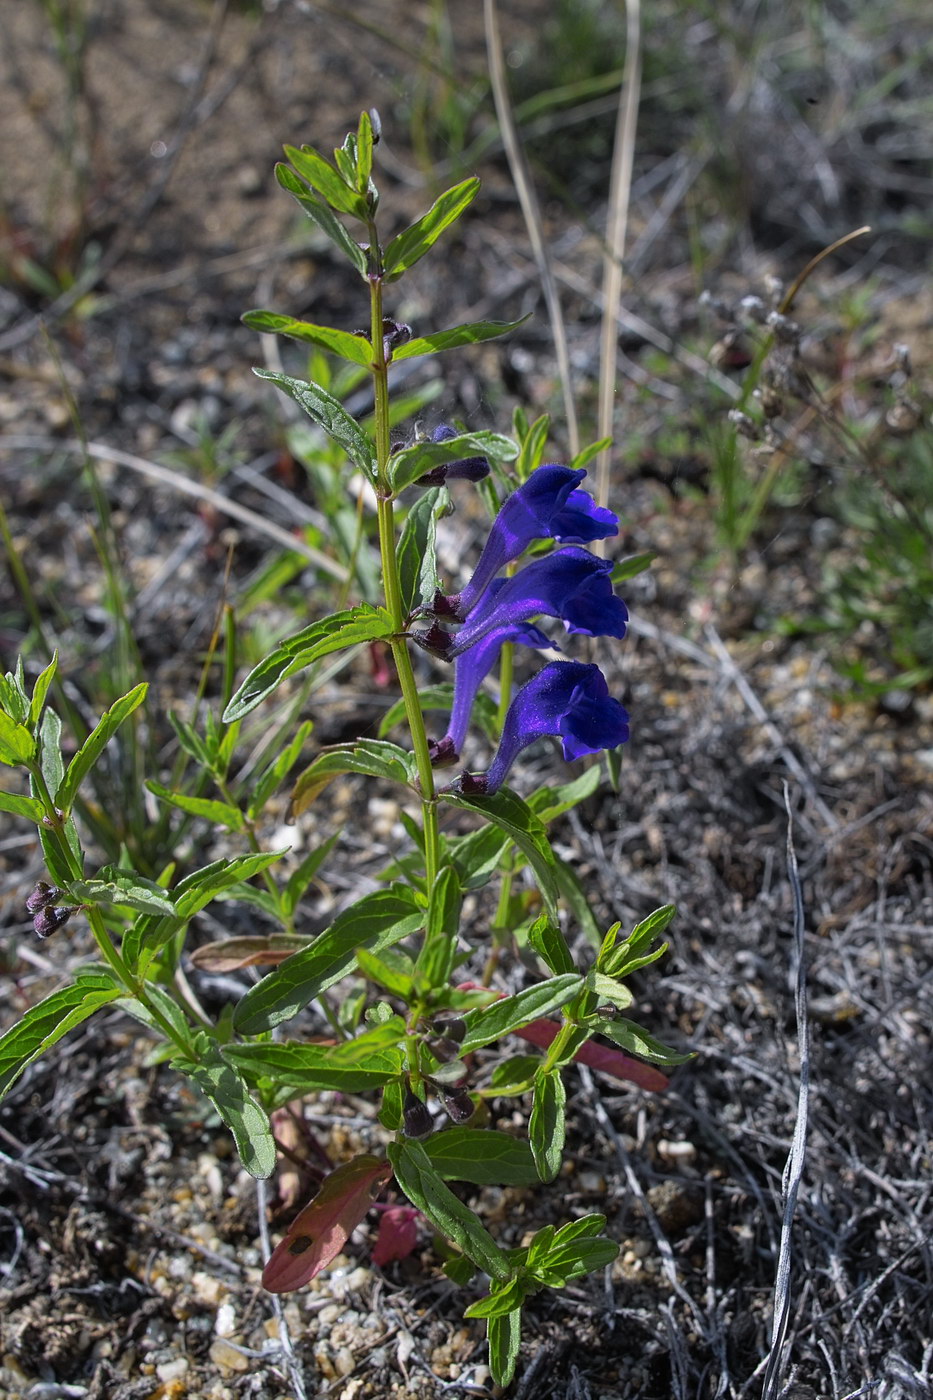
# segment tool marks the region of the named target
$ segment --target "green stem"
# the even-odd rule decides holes
[[[425,852],[426,887],[429,893],[437,879],[440,847],[436,791],[425,724],[412,663],[404,633],[407,621],[398,571],[393,499],[388,474],[390,443],[388,369],[383,340],[382,280],[374,274],[370,277],[371,297],[371,324],[377,460],[377,509],[380,550],[386,605],[393,622],[394,635],[390,644],[400,684],[416,762],[421,793]],[[377,248],[375,229],[370,228],[371,246]]]

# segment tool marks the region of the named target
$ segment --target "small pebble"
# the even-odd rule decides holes
[[[214,1364],[225,1370],[242,1373],[248,1370],[250,1366],[250,1359],[242,1354],[223,1339],[215,1339],[211,1344],[209,1355]]]

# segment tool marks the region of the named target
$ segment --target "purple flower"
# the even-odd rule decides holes
[[[465,739],[475,698],[481,684],[498,660],[502,647],[507,641],[537,648],[553,647],[554,643],[537,628],[529,624],[514,625],[506,624],[491,631],[456,659],[453,702],[447,732],[441,740],[430,742],[432,761],[438,764],[453,762],[458,757]],[[492,587],[503,587],[506,580],[497,580]]]
[[[443,485],[448,479],[464,479],[474,482],[479,481],[490,474],[490,465],[485,457],[478,456],[440,465],[432,469],[417,480],[416,485],[424,487]],[[447,425],[440,425],[431,433],[431,442],[442,443],[459,435]]]
[[[629,738],[628,715],[622,705],[609,695],[605,679],[597,666],[573,661],[549,662],[519,690],[508,710],[497,754],[486,774],[475,777],[465,772],[459,780],[463,793],[490,794],[499,789],[516,757],[521,750],[542,736],[553,735],[562,738],[563,758],[570,760],[624,743]]]
[[[466,617],[500,569],[520,556],[531,542],[537,539],[552,538],[568,543],[585,543],[617,534],[618,518],[613,512],[598,506],[586,492],[575,489],[586,474],[585,470],[546,463],[538,468],[504,502],[493,524],[472,579],[460,594],[437,600],[437,611],[459,618]]]
[[[461,630],[441,652],[449,659],[456,657],[494,630],[507,625],[516,626],[542,614],[561,619],[569,633],[620,638],[625,635],[628,614],[624,603],[614,594],[609,576],[613,565],[578,547],[570,546],[533,561],[513,578],[489,587],[468,615]],[[438,641],[432,628],[432,640]]]

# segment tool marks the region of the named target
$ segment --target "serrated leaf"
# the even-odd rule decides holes
[[[373,443],[339,401],[318,386],[278,372],[253,367],[253,373],[259,378],[270,381],[286,393],[336,442],[340,445],[354,464],[372,484],[376,484],[376,461]]]
[[[392,282],[427,253],[444,231],[459,219],[478,193],[480,182],[477,177],[472,177],[442,193],[426,213],[389,242],[383,257],[383,265],[387,282]]]
[[[363,1063],[355,1064],[340,1055],[341,1046],[325,1046],[295,1042],[270,1042],[260,1044],[228,1045],[223,1048],[224,1057],[253,1078],[260,1076],[271,1079],[277,1086],[287,1086],[299,1092],[328,1089],[351,1093],[379,1089],[402,1072],[405,1063],[400,1049],[389,1047],[365,1050]]]
[[[482,430],[435,442],[429,439],[398,451],[390,458],[388,466],[389,479],[394,492],[399,493],[436,467],[465,458],[481,456],[500,462],[512,461],[517,454],[518,448],[512,440],[494,432]]]
[[[422,337],[415,337],[393,351],[392,359],[393,363],[403,359],[437,353],[471,344],[478,344],[507,334],[521,326],[528,317],[512,322],[483,321],[463,324]]]
[[[194,1081],[214,1106],[234,1137],[240,1159],[245,1169],[254,1177],[265,1178],[271,1175],[275,1167],[276,1150],[269,1118],[265,1111],[250,1095],[245,1081],[237,1069],[223,1058],[219,1047],[205,1034],[200,1034],[196,1040],[197,1061],[179,1057],[172,1061],[172,1067],[184,1073]]]
[[[302,321],[287,315],[260,309],[254,309],[243,314],[241,320],[246,326],[263,333],[283,334],[303,343],[315,345],[348,361],[369,368],[373,359],[372,345],[366,337],[330,327]]]
[[[120,997],[124,989],[117,985],[109,973],[85,970],[78,974],[74,983],[55,992],[29,1009],[0,1039],[0,1100],[4,1097],[26,1068],[73,1028],[91,1016],[96,1010]]]
[[[350,187],[336,168],[310,146],[304,146],[299,149],[286,145],[284,149],[287,158],[300,177],[322,196],[332,208],[352,215],[365,222],[368,214],[365,201],[356,190]]]
[[[35,756],[36,742],[28,728],[18,723],[4,712],[0,710],[0,761],[10,766],[14,766],[27,763]]]
[[[283,1239],[271,1255],[262,1275],[263,1287],[274,1293],[290,1292],[307,1284],[341,1252],[353,1231],[362,1221],[382,1187],[391,1179],[392,1171],[389,1163],[370,1155],[361,1155],[337,1168],[326,1177],[315,1197],[292,1221]]]
[[[248,991],[237,1006],[233,1024],[240,1033],[250,1035],[265,1031],[295,1015],[313,999],[347,974],[355,965],[356,950],[361,947],[378,952],[423,927],[424,912],[407,886],[397,885],[363,897],[343,913],[306,949],[298,953]]]
[[[81,782],[94,765],[106,746],[122,724],[138,707],[145,698],[148,688],[147,683],[140,683],[111,706],[103,715],[80,749],[72,758],[63,779],[55,792],[54,800],[56,807],[66,811],[70,809]]]
[[[359,740],[354,743],[336,746],[322,753],[297,779],[292,794],[292,814],[295,818],[306,810],[334,777],[348,773],[367,775],[406,785],[414,784],[416,770],[412,756],[398,746],[383,740]]]
[[[539,1177],[544,1182],[550,1182],[556,1177],[561,1165],[566,1132],[565,1115],[566,1091],[559,1068],[545,1073],[539,1073],[535,1079],[532,1110],[529,1121],[529,1139]]]
[[[479,1185],[524,1186],[533,1184],[538,1178],[529,1144],[498,1130],[455,1127],[435,1134],[423,1144],[425,1151],[441,1177],[446,1180],[464,1181]]]
[[[497,1001],[488,1006],[470,1011],[466,1016],[466,1033],[461,1043],[461,1053],[465,1054],[498,1040],[564,1005],[578,993],[583,985],[583,978],[579,974],[571,973],[545,980],[514,995]]]
[[[39,823],[46,812],[42,802],[37,798],[0,791],[0,811],[4,811],[13,815],[20,816]]]
[[[367,260],[365,250],[351,236],[327,204],[322,200],[284,163],[278,163],[275,168],[277,182],[294,197],[304,211],[359,271],[365,278],[367,271]]]
[[[362,605],[332,615],[315,623],[281,642],[249,673],[227,705],[223,715],[224,722],[229,723],[248,714],[283,681],[327,654],[375,639],[390,636],[393,631],[392,619],[385,609]]]
[[[412,1139],[389,1145],[388,1154],[399,1184],[412,1203],[449,1239],[481,1269],[495,1279],[507,1280],[512,1272],[508,1260],[474,1214],[445,1185],[422,1145]]]
[[[469,796],[457,793],[441,793],[442,799],[452,805],[475,811],[507,833],[534,869],[549,913],[556,922],[558,890],[555,872],[555,856],[543,825],[523,800],[505,787],[493,795]]]
[[[175,808],[235,832],[243,832],[246,828],[245,818],[240,810],[223,801],[198,797],[189,794],[172,792],[161,784],[152,780],[147,780],[146,787],[163,802]]]

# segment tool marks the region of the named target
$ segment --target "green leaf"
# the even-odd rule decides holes
[[[124,721],[135,711],[145,698],[148,687],[146,683],[140,683],[112,705],[104,714],[79,750],[72,759],[54,797],[55,806],[64,811],[69,811],[80,784]]]
[[[485,1318],[497,1318],[511,1313],[520,1307],[528,1292],[537,1286],[530,1281],[520,1278],[514,1278],[502,1288],[493,1290],[490,1294],[471,1305],[464,1311],[464,1317],[472,1319]]]
[[[598,764],[586,769],[571,781],[557,786],[547,786],[537,790],[528,800],[528,805],[542,823],[546,826],[594,794],[599,787],[602,779],[601,771]]]
[[[153,1006],[172,1027],[179,1041],[187,1046],[192,1057],[196,1055],[193,1029],[181,1008],[168,991],[157,983],[150,982],[145,989],[149,1006],[134,997],[121,996],[117,1004],[120,1008],[155,1032],[163,1040],[166,1032],[153,1013]],[[178,1045],[167,1045],[167,1057],[177,1053]]]
[[[187,921],[218,896],[259,873],[284,855],[285,851],[253,854],[215,861],[185,877],[170,894],[176,900],[174,917],[146,914],[139,917],[123,939],[122,953],[129,966],[138,972],[145,970],[158,950],[182,928]]]
[[[422,337],[415,337],[393,351],[392,362],[428,354],[433,354],[471,344],[481,343],[509,333],[524,323],[528,316],[513,322],[482,321],[464,324]]]
[[[313,729],[312,721],[308,720],[302,723],[285,749],[278,753],[256,782],[249,802],[248,813],[250,820],[254,820],[262,811],[268,799],[297,761]]]
[[[595,970],[591,970],[587,975],[586,982],[587,987],[603,1002],[608,1002],[622,1009],[626,1008],[633,1003],[634,998],[628,987],[615,979]]]
[[[510,1384],[514,1376],[520,1349],[522,1313],[520,1306],[502,1317],[491,1317],[488,1321],[488,1339],[489,1361],[493,1378],[497,1385],[505,1387]]]
[[[416,770],[412,755],[398,746],[384,740],[359,740],[351,744],[335,746],[322,753],[297,779],[292,795],[292,813],[296,816],[305,811],[333,778],[344,773],[361,774],[411,786],[415,780]]]
[[[396,549],[402,605],[406,615],[431,601],[438,586],[438,579],[435,553],[437,520],[449,502],[448,492],[442,486],[427,489],[409,511]]]
[[[407,1002],[412,999],[415,986],[415,982],[410,970],[410,959],[407,967],[403,964],[393,965],[390,952],[381,958],[363,949],[358,949],[356,956],[357,966],[364,977],[380,986],[389,993]]]
[[[649,568],[657,555],[653,550],[642,553],[628,556],[616,562],[610,576],[613,585],[626,581],[640,574]]]
[[[352,970],[357,949],[362,947],[378,952],[422,928],[425,915],[407,886],[396,885],[364,897],[338,916],[326,931],[306,949],[294,955],[248,991],[237,1006],[234,1021],[237,1032],[251,1035],[267,1030],[295,1015],[312,1000]]]
[[[543,1182],[550,1182],[556,1177],[561,1165],[566,1132],[565,1117],[566,1091],[559,1068],[545,1073],[539,1073],[535,1080],[532,1112],[529,1121],[529,1139],[539,1177]]]
[[[439,710],[448,712],[451,708],[453,697],[453,685],[448,683],[419,688],[419,701],[423,711]],[[381,739],[397,724],[406,720],[406,712],[404,699],[400,699],[389,708],[380,722],[378,733]]]
[[[4,712],[0,710],[0,762],[13,766],[27,763],[35,756],[36,742],[26,725],[19,724]]]
[[[237,1069],[223,1058],[219,1047],[203,1032],[196,1039],[197,1061],[179,1057],[171,1062],[172,1068],[181,1071],[194,1081],[213,1105],[233,1134],[242,1165],[251,1175],[258,1178],[268,1178],[275,1168],[276,1150],[269,1119],[264,1109],[251,1098],[245,1081]]]
[[[228,724],[248,714],[285,679],[332,652],[391,635],[393,630],[392,618],[385,609],[360,604],[356,607],[334,614],[315,623],[281,642],[249,673],[227,705],[222,720]]]
[[[397,452],[389,459],[388,472],[393,491],[399,493],[436,467],[468,457],[483,456],[499,462],[512,461],[519,450],[511,439],[490,431],[481,430],[437,442],[429,439]]]
[[[282,897],[283,909],[288,916],[292,915],[322,865],[339,839],[341,833],[337,831],[328,839],[305,856],[287,881]]]
[[[62,723],[58,714],[50,708],[44,711],[39,733],[39,749],[41,770],[46,786],[51,794],[57,794],[63,780],[65,771],[61,748]],[[61,806],[56,801],[55,806]]]
[[[332,208],[352,215],[365,222],[368,212],[365,200],[349,186],[338,171],[312,147],[305,145],[299,149],[286,145],[284,149],[286,156],[298,175],[323,197]]]
[[[574,971],[574,963],[565,939],[558,925],[546,915],[541,915],[531,926],[528,936],[530,945],[554,974],[566,974]]]
[[[542,462],[550,428],[550,415],[543,414],[523,432],[521,451],[516,464],[516,474],[520,483],[526,481],[528,477]]]
[[[474,1214],[446,1187],[422,1145],[412,1139],[388,1145],[388,1154],[399,1184],[412,1203],[479,1268],[495,1279],[508,1280],[512,1274],[508,1260]]]
[[[639,965],[642,955],[648,952],[652,944],[666,929],[676,914],[676,906],[669,904],[657,909],[637,924],[626,938],[604,948],[597,961],[599,970],[616,977],[625,975]],[[663,949],[649,955],[649,961],[655,961]]]
[[[57,669],[58,655],[56,651],[50,662],[37,678],[33,690],[29,711],[29,722],[33,729],[40,721],[45,700],[52,681]]]
[[[372,122],[368,113],[364,111],[360,114],[356,140],[356,165],[357,187],[362,196],[366,194],[372,173],[374,140]]]
[[[315,345],[348,361],[369,368],[373,359],[372,345],[366,337],[337,329],[299,320],[287,315],[257,308],[241,315],[242,323],[259,332],[284,334],[303,343]]]
[[[512,996],[498,1000],[490,1005],[470,1011],[465,1018],[467,1030],[461,1045],[461,1054],[466,1054],[501,1038],[563,1006],[579,992],[583,985],[583,977],[571,972],[538,983]]]
[[[363,1064],[348,1063],[339,1053],[341,1046],[332,1047],[293,1042],[270,1042],[260,1044],[228,1045],[223,1048],[223,1056],[252,1079],[260,1076],[270,1079],[278,1086],[287,1086],[297,1092],[328,1089],[351,1093],[362,1092],[380,1088],[400,1074],[404,1067],[403,1051],[396,1048],[368,1049]]]
[[[585,887],[577,873],[569,863],[557,855],[555,863],[555,874],[559,891],[570,910],[574,919],[587,938],[594,949],[600,946],[600,927],[589,904]]]
[[[548,1252],[552,1248],[564,1248],[572,1242],[597,1237],[606,1226],[607,1220],[604,1214],[594,1212],[567,1223],[560,1227],[552,1236],[548,1246]]]
[[[591,1027],[591,1031],[601,1034],[631,1053],[654,1063],[672,1066],[687,1062],[694,1057],[692,1053],[682,1053],[665,1046],[647,1033],[638,1025],[624,1018],[603,1018],[595,1021]]]
[[[602,451],[612,446],[613,438],[608,436],[587,445],[577,453],[569,464],[572,469],[577,470],[587,467],[590,461],[594,459]]]
[[[372,484],[376,483],[376,461],[373,443],[339,401],[315,384],[299,380],[276,371],[254,368],[253,373],[259,378],[270,381],[286,393],[336,442],[340,445],[354,464]]]
[[[4,811],[14,815],[23,817],[36,822],[40,822],[46,812],[42,802],[37,798],[0,791],[0,811]]]
[[[67,887],[69,892],[78,902],[99,905],[117,905],[130,907],[140,912],[174,915],[175,907],[172,900],[161,886],[132,872],[125,872],[108,865],[99,871],[97,877],[89,880],[72,880]]]
[[[4,1097],[25,1069],[73,1028],[91,1016],[98,1008],[116,1000],[124,989],[116,985],[111,974],[94,969],[79,972],[74,983],[57,991],[27,1010],[18,1022],[0,1038],[0,1098]]]
[[[534,1161],[529,1144],[498,1130],[455,1127],[435,1134],[422,1145],[442,1179],[464,1181],[479,1185],[523,1186],[534,1184],[538,1179]]]
[[[247,828],[243,813],[228,803],[214,799],[206,799],[183,793],[174,793],[157,782],[147,779],[146,786],[158,798],[173,807],[235,832],[242,832]]]
[[[0,676],[0,711],[4,712],[17,723],[25,724],[30,715],[30,704],[29,697],[25,689],[22,656],[17,659],[15,673],[9,672]]]
[[[463,891],[478,889],[486,885],[499,866],[506,851],[511,844],[509,836],[496,826],[489,824],[450,843],[450,853]]]
[[[430,890],[426,924],[426,935],[417,959],[416,967],[432,989],[445,987],[449,980],[454,962],[462,901],[459,877],[452,865],[444,865]]]
[[[276,178],[281,187],[288,191],[312,220],[339,249],[365,278],[367,271],[367,260],[365,250],[350,235],[328,205],[309,189],[307,185],[284,163],[278,163],[275,168]]]
[[[428,212],[390,241],[384,253],[383,264],[387,282],[393,281],[427,253],[444,231],[459,219],[478,193],[480,182],[477,177],[471,177],[441,194]]]
[[[573,1280],[613,1263],[620,1253],[618,1243],[606,1238],[580,1240],[563,1246],[554,1245],[540,1267],[539,1277],[551,1286],[561,1287]]]
[[[543,825],[523,800],[506,787],[491,795],[473,796],[448,792],[440,794],[444,801],[459,807],[477,812],[507,833],[534,869],[549,913],[556,922],[558,890],[555,872],[556,859]]]

